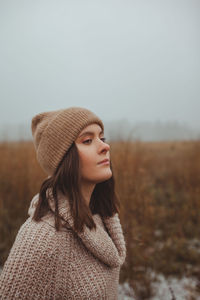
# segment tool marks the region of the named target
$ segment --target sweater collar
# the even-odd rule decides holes
[[[79,237],[82,241],[85,246],[94,256],[107,265],[111,267],[117,267],[121,266],[124,262],[126,257],[126,246],[122,229],[120,222],[118,212],[111,217],[103,218],[98,214],[92,216],[94,221],[96,225],[96,230],[92,229],[91,231],[87,226],[84,225],[84,229],[82,233],[75,232]],[[73,231],[74,220],[72,215],[70,206],[68,198],[59,191],[57,195],[58,201],[59,213],[63,218],[69,225],[69,226]],[[37,205],[39,198],[39,193],[33,197],[28,213],[31,217],[32,216]],[[47,190],[48,200],[50,206],[53,211],[55,211],[55,203],[50,189]],[[48,221],[48,217],[47,219],[45,215],[45,220]]]

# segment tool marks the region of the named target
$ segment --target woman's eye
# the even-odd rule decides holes
[[[88,144],[91,140],[92,142],[92,139],[88,139],[82,142],[85,144]],[[106,138],[104,137],[100,139],[104,142],[106,141]]]
[[[91,139],[87,139],[89,140],[86,140],[82,143],[88,143],[86,142],[91,141]]]

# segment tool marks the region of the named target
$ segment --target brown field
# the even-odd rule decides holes
[[[154,295],[151,286],[153,280],[150,275],[151,270],[167,277],[172,275],[178,278],[185,276],[197,278],[200,283],[200,141],[164,142],[159,142],[119,141],[110,143],[112,164],[116,182],[116,189],[121,202],[120,217],[127,244],[127,259],[121,270],[120,283],[127,281],[134,290],[139,299],[148,299]],[[41,169],[36,160],[33,142],[4,142],[0,144],[0,265],[2,265],[7,257],[18,230],[27,217],[27,212],[31,199],[38,191],[43,180],[47,177]],[[200,294],[200,284],[195,288],[195,292]],[[192,296],[194,291],[191,290],[191,299],[197,299]]]

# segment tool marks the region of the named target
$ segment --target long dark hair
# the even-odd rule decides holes
[[[44,180],[40,188],[39,195],[39,200],[32,219],[38,222],[50,209],[46,193],[47,189],[51,188],[55,205],[55,211],[54,215],[55,219],[55,227],[57,231],[59,231],[60,225],[60,220],[63,218],[59,215],[57,194],[57,190],[61,191],[64,195],[68,195],[72,214],[74,221],[74,229],[82,233],[84,224],[91,229],[96,228],[96,225],[92,217],[93,214],[98,214],[104,217],[110,217],[117,213],[119,213],[120,205],[119,199],[115,191],[115,183],[111,160],[110,162],[110,166],[112,173],[112,177],[109,179],[100,183],[97,183],[91,196],[89,207],[85,204],[84,198],[81,192],[80,185],[81,181],[80,166],[78,150],[74,142],[73,143],[59,164],[56,170],[52,176]]]

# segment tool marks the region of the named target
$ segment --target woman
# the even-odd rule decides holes
[[[32,129],[33,139],[38,161],[43,170],[47,173],[48,177],[41,185],[40,192],[33,197],[28,213],[29,217],[20,228],[3,269],[0,279],[0,299],[86,299],[117,299],[120,268],[125,261],[126,253],[126,247],[124,237],[119,218],[119,202],[114,189],[114,181],[110,157],[110,147],[105,141],[103,123],[95,114],[87,109],[79,107],[72,107],[65,109],[41,113],[32,118]]]

